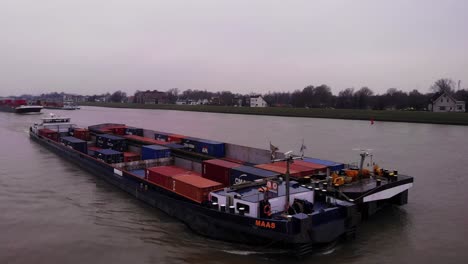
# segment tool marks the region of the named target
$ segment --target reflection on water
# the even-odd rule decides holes
[[[464,173],[468,150],[465,137],[468,133],[468,127],[420,124],[377,122],[373,125],[365,121],[339,120],[237,115],[154,110],[114,109],[85,107],[77,111],[54,110],[54,113],[70,116],[75,123],[82,125],[109,122],[119,123],[268,149],[269,140],[279,146],[281,151],[298,151],[303,138],[307,146],[306,155],[345,162],[358,161],[353,148],[372,148],[375,161],[382,165],[416,177],[415,187],[410,190],[409,204],[403,207],[387,207],[360,226],[355,240],[342,242],[335,247],[299,260],[274,255],[269,248],[258,248],[212,240],[195,234],[180,222],[138,201],[29,140],[27,134],[28,125],[38,121],[39,115],[18,115],[0,112],[0,231],[0,263],[94,263],[98,262],[131,263],[255,263],[267,261],[273,263],[342,263],[370,263],[427,262],[462,263],[467,256],[468,212],[464,210],[468,195],[464,188],[468,183]]]

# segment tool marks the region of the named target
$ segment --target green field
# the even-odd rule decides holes
[[[275,107],[259,108],[241,107],[219,106],[197,105],[176,105],[170,104],[164,105],[146,104],[118,103],[97,103],[87,102],[80,105],[90,106],[120,108],[153,109],[187,111],[239,114],[258,115],[281,116],[299,117],[322,118],[347,119],[362,120],[388,121],[401,122],[426,123],[439,124],[462,125],[468,125],[468,113],[438,113],[418,111],[414,111],[382,110],[384,111],[372,110],[340,109],[325,109],[313,108],[309,109],[303,108],[283,108]]]

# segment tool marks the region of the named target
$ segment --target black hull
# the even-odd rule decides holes
[[[306,252],[315,246],[319,247],[333,242],[354,230],[361,218],[356,206],[342,207],[326,212],[321,213],[304,221],[294,220],[290,221],[282,220],[268,220],[275,223],[277,228],[273,230],[260,228],[255,225],[256,219],[239,215],[221,212],[190,201],[160,187],[150,184],[146,181],[124,171],[121,177],[114,173],[114,168],[107,164],[50,140],[44,139],[31,132],[30,135],[32,139],[47,147],[61,156],[73,162],[88,171],[152,206],[180,220],[198,234],[220,240],[262,246],[269,245],[293,250],[294,254],[301,254],[296,251]]]
[[[29,107],[27,108],[17,108],[15,109],[15,113],[21,114],[34,113],[40,113],[42,109],[42,107]]]

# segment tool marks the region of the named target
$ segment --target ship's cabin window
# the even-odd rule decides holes
[[[244,212],[247,213],[251,212],[250,211],[249,209],[250,209],[249,205],[248,205],[241,203],[237,203],[236,208],[239,212],[239,208],[244,208]]]
[[[214,196],[211,196],[211,202],[216,203],[218,203],[218,197]]]

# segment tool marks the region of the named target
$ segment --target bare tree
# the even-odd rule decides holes
[[[454,90],[455,84],[453,80],[447,78],[443,78],[438,80],[432,85],[431,90],[435,92],[443,92],[452,93]]]

